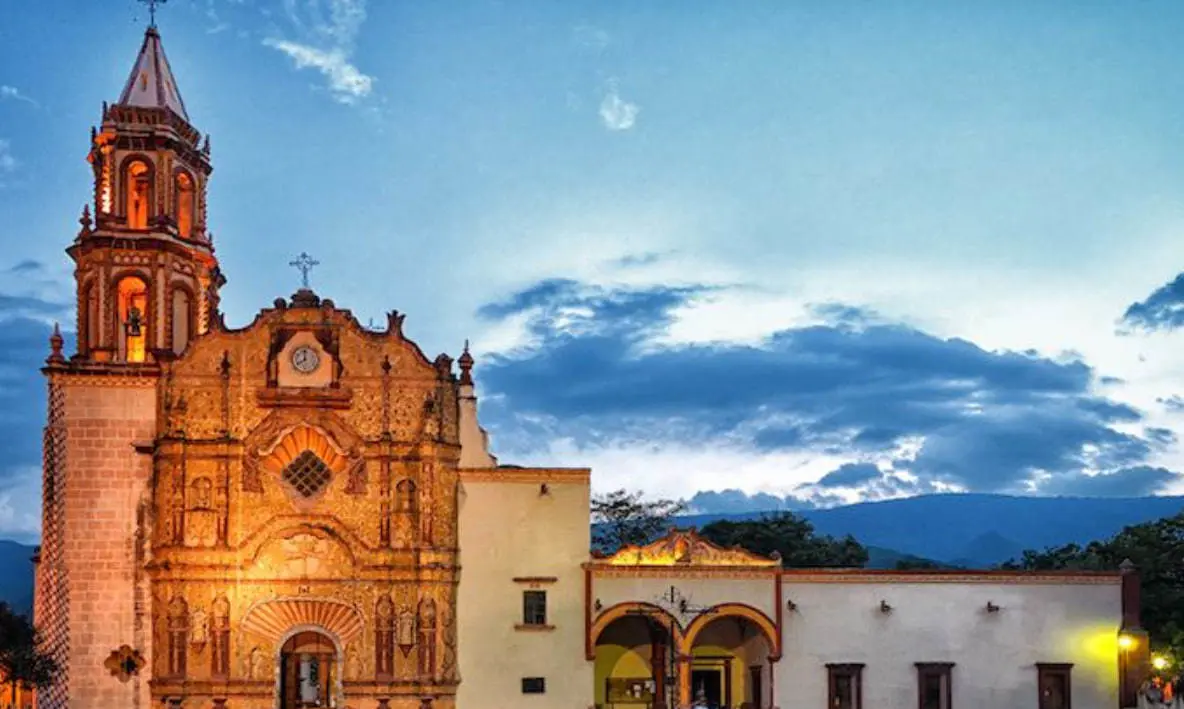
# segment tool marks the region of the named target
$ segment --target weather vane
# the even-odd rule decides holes
[[[150,27],[156,27],[155,19],[157,6],[165,4],[168,0],[138,0],[148,6],[150,14]]]
[[[320,265],[320,262],[315,260],[303,251],[296,260],[290,262],[289,265],[301,271],[302,277],[302,284],[304,289],[309,289],[309,274],[313,267]]]

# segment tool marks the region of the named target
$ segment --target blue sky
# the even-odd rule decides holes
[[[409,2],[389,0],[173,0],[160,11],[160,29],[191,118],[212,140],[211,226],[229,283],[223,301],[230,323],[240,324],[299,282],[287,261],[305,249],[320,259],[313,286],[366,321],[392,308],[409,313],[406,331],[429,352],[458,352],[465,337],[473,339],[485,421],[503,462],[592,465],[601,491],[627,485],[670,497],[733,489],[744,493],[699,497],[701,505],[745,506],[758,492],[790,505],[824,504],[937,490],[1110,495],[1184,490],[1178,433],[1183,425],[1184,225],[1184,6],[1177,2],[798,2],[702,3],[691,13],[657,2]],[[0,404],[8,463],[0,469],[0,536],[35,533],[43,336],[55,317],[70,327],[71,270],[64,252],[88,193],[87,134],[105,100],[116,99],[139,45],[147,12],[132,1],[0,2],[0,238],[2,242]]]

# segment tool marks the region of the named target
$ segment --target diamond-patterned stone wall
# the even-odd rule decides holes
[[[65,389],[51,379],[49,386],[47,423],[43,436],[43,503],[41,559],[36,580],[35,607],[35,622],[44,637],[46,648],[61,668],[55,684],[37,693],[37,706],[42,709],[65,709],[69,694],[69,669],[68,664],[70,647],[69,624],[70,613],[68,579],[63,557],[63,536],[65,532],[65,483],[66,429],[64,421]]]

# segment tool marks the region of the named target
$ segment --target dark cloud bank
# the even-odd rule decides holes
[[[0,423],[5,433],[0,439],[0,494],[17,482],[16,477],[40,466],[42,430],[45,422],[46,387],[40,369],[49,353],[49,340],[52,330],[51,319],[63,319],[70,310],[65,304],[42,299],[37,296],[0,294]],[[37,280],[46,283],[43,265],[33,261],[23,261],[5,270],[4,287],[15,290]],[[67,339],[68,351],[72,351],[71,333],[63,333]]]
[[[536,344],[522,351],[491,356],[480,363],[480,381],[485,397],[483,412],[503,450],[525,452],[561,435],[583,444],[661,439],[748,446],[757,451],[803,450],[882,458],[907,442],[921,443],[915,456],[883,470],[869,462],[844,465],[788,499],[769,495],[751,498],[736,490],[706,494],[697,501],[716,510],[743,505],[798,507],[832,502],[835,488],[857,488],[870,498],[931,491],[940,483],[980,492],[1028,492],[1063,495],[1131,496],[1155,493],[1178,476],[1171,471],[1146,465],[1155,449],[1176,442],[1171,430],[1142,428],[1143,412],[1094,393],[1098,375],[1082,361],[1054,361],[1032,353],[990,352],[961,339],[942,339],[841,304],[819,307],[824,324],[777,331],[758,346],[727,343],[656,347],[651,342],[671,324],[674,310],[710,290],[696,287],[603,290],[566,280],[549,280],[481,310],[488,320],[525,316]]]
[[[1133,330],[1154,331],[1174,330],[1184,325],[1184,273],[1180,273],[1173,281],[1158,288],[1142,301],[1131,304],[1125,312],[1120,322],[1121,332],[1128,332]]]

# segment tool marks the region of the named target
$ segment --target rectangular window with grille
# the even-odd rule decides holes
[[[862,693],[861,680],[863,664],[846,663],[844,664],[828,664],[828,708],[833,709],[862,709],[861,697]]]
[[[531,678],[522,678],[522,694],[541,694],[545,693],[545,678],[537,677]]]
[[[523,625],[530,625],[545,626],[547,622],[546,591],[529,590],[523,592]]]
[[[952,673],[953,663],[916,663],[918,679],[919,705],[920,709],[952,709]]]

